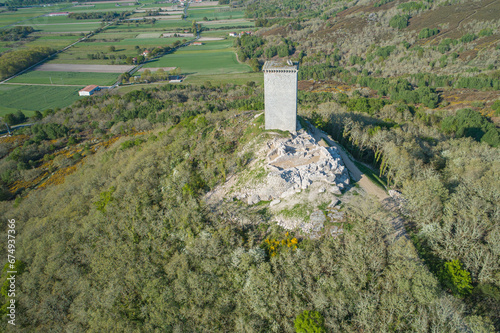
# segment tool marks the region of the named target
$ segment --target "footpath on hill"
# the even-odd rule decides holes
[[[387,194],[388,193],[375,184],[365,175],[360,171],[351,158],[338,143],[333,140],[328,134],[323,131],[311,126],[309,130],[311,134],[320,145],[325,143],[331,146],[336,147],[341,157],[351,176],[367,194],[376,196],[380,201],[386,210],[391,211],[396,214],[392,218],[391,222],[394,226],[396,239],[398,239],[403,236],[409,241],[409,237],[404,226],[404,220],[399,211],[399,204]]]
[[[390,197],[388,195],[383,189],[373,183],[368,177],[361,172],[341,146],[336,143],[329,135],[322,131],[312,126],[312,134],[316,141],[321,145],[322,143],[321,138],[330,146],[336,147],[338,151],[341,156],[344,163],[350,173],[352,178],[365,190],[365,192],[371,195],[374,195],[382,201]]]

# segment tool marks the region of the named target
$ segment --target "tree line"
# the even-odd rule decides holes
[[[51,54],[55,52],[55,50],[49,47],[40,46],[27,49],[17,50],[10,52],[5,53],[0,56],[0,78],[5,78],[15,74],[24,69],[42,60]]]

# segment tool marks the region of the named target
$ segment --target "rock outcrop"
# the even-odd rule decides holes
[[[266,167],[269,171],[265,180],[256,188],[246,188],[235,197],[239,199],[247,198],[248,204],[254,204],[262,200],[271,200],[284,199],[310,187],[313,183],[321,183],[318,193],[328,192],[334,194],[340,194],[343,189],[349,185],[349,175],[336,148],[320,146],[309,134],[304,132],[290,139],[278,138],[268,143],[269,149],[266,159]]]

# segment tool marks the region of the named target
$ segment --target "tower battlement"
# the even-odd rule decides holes
[[[285,62],[281,61],[267,61],[263,67],[264,76],[265,104],[265,129],[276,129],[293,132],[296,132],[297,96],[297,80],[298,64],[289,61]]]

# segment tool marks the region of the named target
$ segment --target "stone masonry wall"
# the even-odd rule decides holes
[[[297,71],[289,71],[287,72],[264,72],[265,102],[265,129],[276,129],[293,132],[296,132],[297,96]]]

